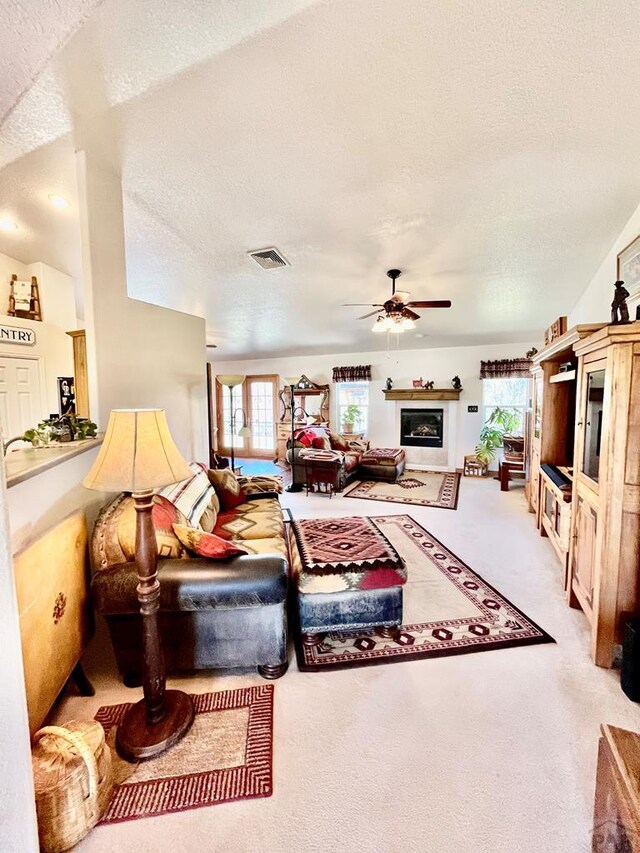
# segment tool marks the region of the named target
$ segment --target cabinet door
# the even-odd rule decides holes
[[[575,541],[573,555],[573,580],[574,588],[582,604],[587,604],[590,609],[592,604],[596,550],[597,518],[597,512],[585,499],[578,495],[575,505],[576,518],[575,523]]]
[[[581,381],[581,388],[577,426],[576,455],[574,462],[580,481],[594,491],[599,493],[600,459],[607,361],[603,358],[584,365]]]

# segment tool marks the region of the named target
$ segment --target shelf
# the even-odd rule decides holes
[[[413,389],[398,389],[384,390],[383,392],[386,400],[458,400],[462,389],[454,389],[452,388],[438,389],[411,388]]]
[[[555,374],[549,378],[549,382],[553,384],[572,381],[576,378],[578,372],[574,369]]]

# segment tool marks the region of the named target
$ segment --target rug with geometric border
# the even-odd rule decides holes
[[[115,749],[115,738],[117,726],[132,703],[100,707],[94,718],[102,724],[112,752],[115,784],[113,796],[100,825],[172,813],[236,800],[272,796],[273,704],[274,685],[267,684],[228,691],[191,695],[195,709],[194,723],[184,738],[166,752],[153,759],[137,763],[130,763],[120,758]]]
[[[373,631],[335,632],[326,634],[321,643],[315,646],[303,646],[297,636],[296,649],[299,670],[316,671],[439,657],[554,642],[553,638],[535,623],[410,516],[402,514],[371,518],[405,561],[408,578],[403,590],[403,623],[394,638],[384,637]]]
[[[397,478],[397,482],[365,480],[357,482],[343,493],[343,497],[425,506],[455,510],[457,506],[461,474],[457,472],[443,472],[407,470]]]

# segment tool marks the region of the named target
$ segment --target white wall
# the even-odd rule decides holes
[[[540,341],[530,344],[508,344],[447,348],[402,350],[387,352],[370,352],[255,360],[212,361],[214,373],[259,374],[278,374],[282,377],[304,374],[317,383],[331,383],[333,366],[372,364],[372,376],[369,396],[370,402],[368,436],[374,446],[398,446],[395,403],[384,399],[383,390],[386,378],[391,377],[395,387],[411,388],[411,380],[422,377],[425,381],[433,380],[436,387],[451,387],[451,380],[455,374],[461,378],[463,389],[458,406],[457,433],[455,458],[457,467],[462,467],[464,454],[473,452],[482,424],[482,385],[479,374],[481,360],[522,357],[531,346],[541,347]],[[336,402],[335,385],[331,387],[331,420],[336,427]],[[478,405],[479,413],[467,413],[467,405]]]
[[[613,285],[617,277],[617,255],[640,234],[640,205],[634,212],[582,295],[567,317],[569,328],[577,324],[610,321],[610,305],[613,297],[614,289]],[[635,318],[635,307],[640,301],[640,290],[634,294],[632,290],[632,297],[629,301],[631,319]]]
[[[19,280],[30,280],[33,275],[37,277],[43,321],[66,331],[77,329],[77,314],[75,300],[75,283],[72,277],[41,262],[24,264],[0,252],[0,314],[6,314],[8,309],[11,275],[16,274]]]
[[[121,184],[118,176],[99,167],[83,151],[77,154],[79,200],[80,204],[88,363],[92,416],[104,430],[110,410],[114,408],[160,407],[165,409],[174,440],[186,459],[208,460],[208,445],[206,399],[206,344],[204,319],[130,299],[127,290]]]

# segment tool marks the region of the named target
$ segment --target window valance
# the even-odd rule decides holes
[[[371,365],[361,365],[357,366],[345,366],[333,368],[333,383],[344,382],[371,381]]]
[[[517,359],[507,359],[488,361],[481,361],[480,379],[497,378],[530,377],[531,360],[528,358],[519,358]]]

